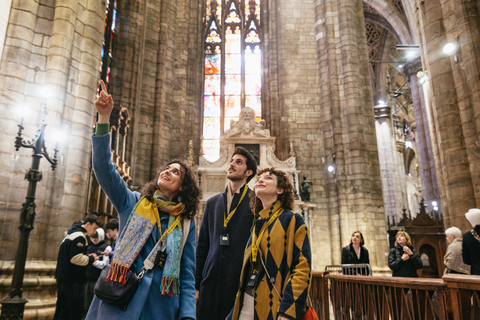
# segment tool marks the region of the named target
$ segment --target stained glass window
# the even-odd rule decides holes
[[[110,79],[110,71],[112,60],[112,54],[113,42],[115,33],[116,7],[116,0],[106,0],[105,19],[104,34],[103,43],[101,54],[102,61],[101,66],[100,77],[108,86]]]
[[[101,80],[103,80],[107,87],[109,87],[110,77],[110,72],[112,64],[113,57],[112,52],[113,44],[115,33],[115,24],[117,11],[116,8],[116,0],[107,0],[105,8],[105,15],[104,32],[103,43],[101,53],[101,63],[99,67],[99,75]],[[93,120],[93,126],[95,126],[98,115],[97,112]],[[101,90],[100,84],[98,84],[97,89],[97,96]]]
[[[205,60],[203,131],[203,146],[204,156],[210,161],[214,161],[219,158],[220,138],[221,134],[230,128],[231,121],[236,121],[242,107],[249,107],[255,110],[257,120],[261,120],[261,52],[262,48],[260,28],[260,0],[206,0]]]

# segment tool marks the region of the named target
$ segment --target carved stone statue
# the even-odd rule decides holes
[[[260,122],[257,122],[255,116],[255,111],[250,107],[243,107],[240,112],[238,121],[231,120],[231,124],[229,130],[225,132],[225,137],[227,138],[238,135],[257,136],[269,137],[270,135],[269,131],[265,129],[265,120],[261,120]]]
[[[311,190],[313,184],[309,179],[308,181],[306,175],[303,175],[303,182],[302,180],[300,191],[301,195],[301,199],[305,202],[310,202],[310,198]]]

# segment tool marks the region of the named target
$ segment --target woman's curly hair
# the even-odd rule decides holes
[[[141,191],[141,195],[146,197],[149,201],[153,201],[153,196],[158,187],[158,178],[161,172],[168,166],[175,163],[179,164],[185,171],[182,183],[182,189],[172,200],[172,201],[185,203],[185,210],[181,213],[182,217],[191,219],[197,214],[200,195],[201,194],[196,173],[191,166],[177,159],[170,161],[157,171],[156,178],[145,184]]]
[[[257,174],[257,178],[263,174],[267,172],[277,177],[277,188],[281,188],[285,191],[281,194],[279,194],[277,200],[280,200],[282,203],[282,207],[286,210],[293,210],[294,200],[295,202],[293,186],[285,172],[276,169],[272,167],[260,170]],[[250,205],[256,216],[263,208],[263,204],[261,200],[256,196],[251,197]]]

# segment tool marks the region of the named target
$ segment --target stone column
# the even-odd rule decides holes
[[[362,3],[358,0],[316,0],[316,34],[318,58],[320,97],[320,103],[322,114],[320,125],[323,131],[326,158],[330,159],[335,154],[336,173],[328,175],[327,185],[328,209],[329,213],[332,262],[340,263],[341,247],[349,244],[352,231],[359,230],[365,235],[372,265],[381,267],[385,265],[387,248],[384,205],[382,195],[380,172],[376,138],[371,85]]]
[[[438,185],[432,142],[432,136],[430,132],[429,120],[430,116],[426,105],[423,86],[417,77],[417,73],[423,69],[419,57],[413,61],[406,63],[404,67],[405,73],[409,80],[416,124],[417,128],[415,138],[416,146],[416,151],[419,163],[423,194],[428,212],[433,211],[432,200],[437,202],[441,211],[440,195]]]
[[[406,191],[405,185],[403,160],[399,163],[399,153],[403,154],[405,145],[404,141],[397,141],[396,127],[392,123],[391,107],[388,105],[378,105],[374,107],[375,115],[375,124],[378,146],[379,160],[382,183],[382,190],[385,213],[385,219],[389,218],[391,222],[392,220],[398,221],[401,214],[401,209],[407,206]]]
[[[474,51],[478,52],[478,28],[474,26],[479,20],[477,2],[457,0],[447,2],[436,0],[422,2],[419,8],[420,25],[423,27],[422,42],[425,70],[429,78],[427,88],[431,99],[426,107],[430,110],[432,117],[428,120],[432,134],[431,138],[435,148],[433,152],[438,173],[441,201],[441,208],[446,226],[454,225],[465,231],[472,227],[464,218],[464,214],[468,209],[479,206],[478,197],[475,192],[480,184],[478,163],[479,155],[479,149],[476,144],[476,138],[479,132],[478,117],[479,106],[477,97],[479,92],[478,84],[478,58],[470,58],[475,56]],[[453,40],[454,34],[458,34],[461,50],[457,52],[458,64],[453,58],[443,54],[442,50],[447,41]],[[467,79],[477,79],[471,82]]]
[[[6,30],[11,7],[12,0],[5,0],[0,3],[0,61],[2,56],[5,39]]]

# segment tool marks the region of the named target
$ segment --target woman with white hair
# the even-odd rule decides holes
[[[470,266],[463,263],[462,258],[462,234],[460,229],[456,227],[450,227],[445,231],[446,239],[449,244],[445,255],[444,260],[445,267],[444,274],[470,274]]]
[[[470,209],[465,215],[466,219],[471,223],[473,229],[463,235],[462,250],[462,254],[464,263],[471,266],[471,275],[480,275],[480,214],[480,209]]]

